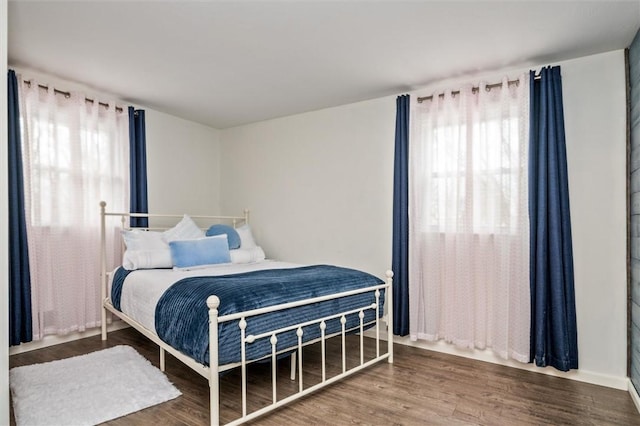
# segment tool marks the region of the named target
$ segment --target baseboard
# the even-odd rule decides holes
[[[628,379],[628,390],[631,397],[638,411],[639,413],[640,411],[640,396],[637,391],[630,379]]]
[[[47,336],[40,340],[21,344],[18,346],[9,347],[9,356],[14,355],[55,345],[69,342],[97,335],[101,333],[101,328],[99,327],[87,330],[83,332],[77,332],[66,335],[60,336],[55,335]],[[130,326],[123,321],[115,321],[107,326],[108,331],[114,331],[130,327]]]
[[[413,341],[407,337],[402,337],[394,336],[394,343],[410,346],[433,351],[492,363],[534,372],[578,381],[627,391],[629,389],[628,378],[608,375],[581,370],[574,370],[567,372],[562,372],[550,367],[538,367],[532,364],[527,364],[509,360],[505,360],[497,356],[490,350],[465,350],[456,347],[443,341],[432,342],[422,341]],[[375,338],[375,332],[368,330],[364,334]]]

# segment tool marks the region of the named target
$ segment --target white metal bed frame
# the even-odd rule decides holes
[[[208,380],[210,388],[210,425],[218,425],[220,412],[219,373],[237,367],[241,367],[242,416],[227,424],[232,425],[240,424],[267,413],[340,380],[385,359],[393,364],[393,319],[392,272],[387,270],[384,284],[335,294],[226,315],[218,316],[219,297],[213,295],[208,297],[206,301],[209,311],[209,336],[210,366],[217,366],[212,368],[199,363],[190,357],[170,346],[141,324],[127,315],[115,309],[108,294],[108,272],[106,268],[106,217],[119,217],[122,229],[132,229],[125,224],[127,219],[133,217],[162,218],[179,219],[182,215],[124,213],[106,212],[106,203],[101,201],[101,270],[102,340],[107,340],[107,311],[120,318],[159,346],[160,370],[165,371],[165,352],[169,353]],[[246,335],[245,330],[249,319],[254,316],[286,309],[368,292],[375,294],[375,303],[352,310],[323,317],[256,335]],[[246,346],[261,338],[270,338],[272,350],[270,357],[272,365],[272,403],[255,411],[247,413],[247,365],[257,360],[246,361]],[[218,365],[218,327],[220,323],[238,320],[241,334],[241,363]],[[295,380],[296,368],[298,373],[298,392],[278,401],[276,389],[276,358],[278,354],[294,350],[291,360],[291,379]],[[320,383],[305,388],[303,380],[303,366],[302,347],[319,341],[321,345],[322,378]],[[326,360],[325,343],[327,339],[339,335],[342,339],[342,373],[326,378]],[[368,309],[376,310],[375,321],[375,336],[376,357],[364,362],[363,322],[364,313]],[[350,331],[360,332],[360,364],[347,370],[345,335]],[[296,346],[276,352],[277,334],[295,330],[299,340]],[[249,221],[249,213],[246,209],[243,216],[191,216],[191,218],[218,222],[227,220],[235,226]],[[321,337],[312,341],[302,343],[303,328],[317,323],[320,329]],[[340,317],[342,331],[325,335],[326,321]],[[380,353],[380,322],[387,322],[387,353]],[[355,329],[345,330],[346,315],[358,313],[361,323]],[[378,313],[380,289],[385,289],[386,316],[382,319]]]

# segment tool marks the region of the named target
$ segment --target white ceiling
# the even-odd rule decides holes
[[[451,77],[521,65],[548,63],[628,47],[640,25],[640,1],[410,1],[127,1],[9,1],[9,64],[75,81],[130,102],[218,128],[222,128],[405,92]]]

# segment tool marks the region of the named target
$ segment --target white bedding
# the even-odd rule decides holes
[[[195,270],[183,271],[167,269],[159,269],[137,270],[132,272],[126,277],[121,294],[121,311],[155,333],[155,311],[157,303],[164,292],[174,283],[184,278],[190,277],[227,275],[269,269],[283,269],[299,267],[304,265],[285,262],[266,260],[265,261],[245,264],[223,264]]]

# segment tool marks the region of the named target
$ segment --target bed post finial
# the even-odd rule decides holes
[[[244,209],[244,216],[245,224],[248,224],[249,222],[249,213],[250,213],[249,209]]]

